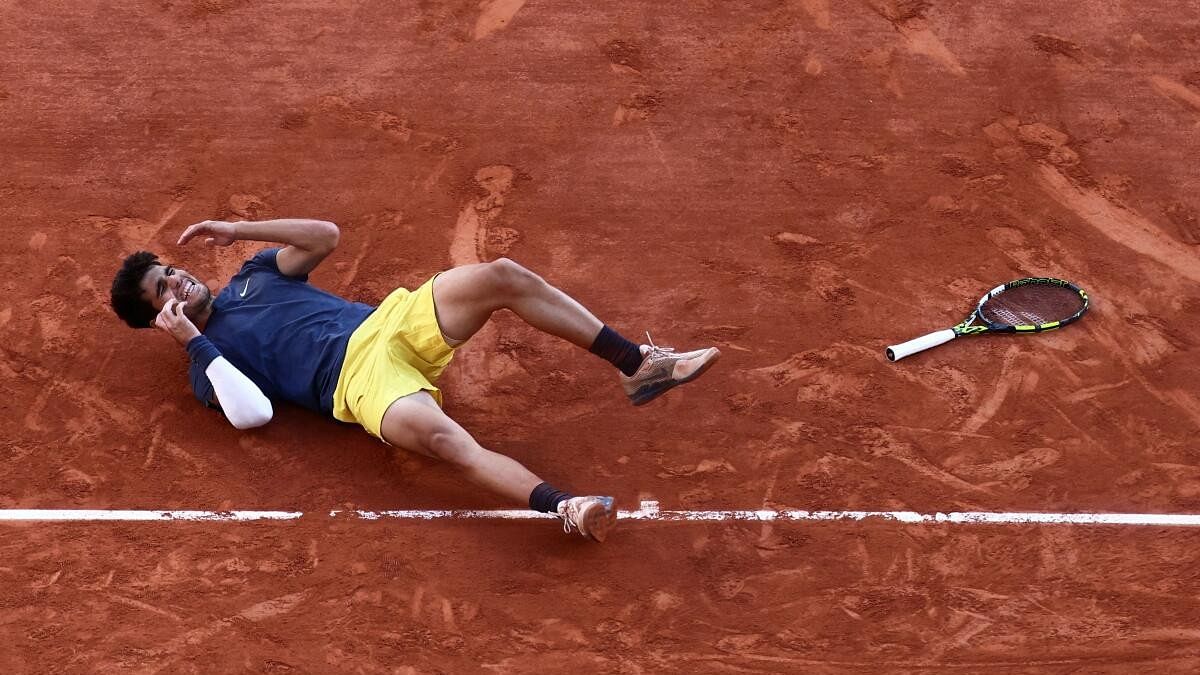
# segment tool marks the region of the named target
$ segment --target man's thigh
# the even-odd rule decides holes
[[[433,281],[433,296],[438,324],[447,343],[456,346],[466,341],[480,329],[498,307],[496,294],[491,291],[493,275],[487,262],[453,268],[439,274]]]
[[[381,436],[388,444],[425,455],[441,459],[434,451],[432,440],[440,434],[444,439],[447,435],[463,442],[473,442],[468,433],[442,410],[428,392],[421,391],[399,398],[390,405],[384,414],[381,426]]]

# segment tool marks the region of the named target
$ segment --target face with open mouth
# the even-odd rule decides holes
[[[161,310],[168,300],[174,299],[180,302],[187,302],[184,311],[186,316],[193,318],[205,309],[212,301],[212,293],[208,287],[188,272],[172,266],[153,266],[143,277],[141,285],[144,298],[152,304],[156,310]]]

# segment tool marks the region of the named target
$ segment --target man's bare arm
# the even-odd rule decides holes
[[[221,221],[205,221],[189,226],[181,235],[178,242],[181,246],[196,237],[204,236],[206,245],[227,246],[238,240],[249,240],[281,243],[285,245],[275,258],[280,272],[288,276],[302,276],[309,273],[330,253],[335,249],[339,239],[339,229],[334,223],[322,220],[306,219],[274,219],[276,220],[231,222]]]

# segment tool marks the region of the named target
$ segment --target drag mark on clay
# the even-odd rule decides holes
[[[674,179],[674,173],[670,165],[667,161],[663,152],[662,151],[658,138],[651,129],[647,129],[647,133],[651,141],[651,146],[660,162],[671,178]]]
[[[975,478],[989,479],[995,481],[1001,481],[1031,474],[1060,462],[1063,454],[1054,448],[1044,447],[1038,447],[1010,458],[983,464],[978,464],[956,467],[958,473]]]
[[[829,0],[800,0],[804,10],[813,20],[816,26],[823,30],[828,30],[831,26],[831,17]]]
[[[1184,412],[1194,423],[1200,426],[1200,403],[1192,393],[1187,390],[1181,389],[1173,389],[1164,391],[1157,395],[1162,401]]]
[[[43,388],[29,407],[23,421],[26,429],[36,432],[42,432],[46,430],[41,423],[41,414],[47,403],[53,389],[53,386]]]
[[[1063,206],[1074,212],[1084,221],[1115,242],[1156,261],[1195,282],[1200,282],[1200,261],[1190,249],[1172,239],[1149,221],[1137,213],[1115,205],[1093,189],[1081,187],[1054,166],[1041,164],[1036,175],[1039,183],[1046,192]]]
[[[526,0],[484,0],[480,3],[481,13],[476,21],[472,35],[475,40],[480,40],[505,27],[509,24],[515,15],[525,4]]]
[[[925,56],[940,64],[953,74],[963,78],[967,73],[955,56],[931,30],[922,25],[910,25],[898,25],[897,29],[906,40],[907,48],[913,53]]]
[[[876,13],[888,20],[904,39],[906,48],[909,52],[928,57],[956,76],[963,77],[967,74],[956,57],[927,25],[924,15],[927,5],[920,3],[910,6],[878,0],[870,0],[869,4]]]
[[[512,187],[515,176],[512,168],[502,165],[494,165],[480,168],[474,177],[477,184],[487,192],[486,196],[470,201],[460,210],[460,214],[456,223],[450,249],[451,263],[455,266],[467,265],[482,262],[486,256],[485,246],[487,238],[487,229],[491,222],[497,219],[505,202],[505,195]]]
[[[1129,384],[1129,379],[1125,378],[1118,382],[1102,384],[1080,389],[1074,392],[1065,395],[1064,400],[1069,403],[1078,403],[1089,400],[1104,392],[1121,389]]]
[[[1028,38],[1037,50],[1047,54],[1061,56],[1076,62],[1080,63],[1087,59],[1086,55],[1081,47],[1074,42],[1056,35],[1044,33],[1037,33]]]
[[[975,433],[997,413],[1013,386],[1020,384],[1020,377],[1015,378],[1008,376],[1011,370],[1012,362],[1020,351],[1019,346],[1011,345],[1004,356],[1000,374],[997,379],[996,387],[991,390],[989,395],[979,406],[976,412],[965,422],[960,430],[964,433]]]
[[[457,626],[454,616],[454,612],[453,607],[449,599],[443,597],[440,602],[441,610],[441,616],[444,624],[445,630],[455,633],[461,632]]]
[[[1090,447],[1103,454],[1111,457],[1113,454],[1105,445],[1100,443],[1090,434],[1083,428],[1078,425],[1073,418],[1056,405],[1046,398],[1042,398],[1044,404],[1061,418],[1067,426],[1071,427],[1082,438],[1086,440]]]
[[[992,492],[989,488],[973,484],[958,477],[934,465],[914,451],[911,445],[894,440],[890,435],[881,431],[881,443],[872,449],[877,456],[890,458],[908,467],[917,473],[948,486],[970,492],[978,492],[988,494]]]
[[[415,620],[419,619],[421,613],[422,601],[424,593],[424,586],[418,585],[413,592],[413,595],[410,602],[410,612],[411,618]]]
[[[363,242],[354,258],[342,274],[339,291],[343,295],[347,295],[358,274],[360,266],[367,253],[371,250],[371,229],[366,228],[366,234]]]
[[[1146,379],[1142,373],[1143,368],[1132,361],[1126,351],[1126,339],[1118,337],[1103,329],[1094,328],[1093,333],[1098,341],[1105,345],[1114,356],[1119,360],[1126,371],[1147,393],[1164,405],[1178,409],[1188,416],[1195,425],[1200,426],[1200,403],[1186,391],[1176,389],[1164,391]]]
[[[493,231],[501,235],[504,228],[492,227],[498,220],[505,203],[505,196],[513,187],[515,176],[513,168],[503,165],[491,165],[479,169],[473,179],[488,194],[464,204],[456,222],[449,252],[452,265],[456,267],[484,262],[489,259],[489,235]],[[454,357],[459,366],[449,372],[458,378],[456,390],[460,396],[479,406],[496,402],[485,395],[499,377],[522,372],[521,366],[511,355],[494,349],[498,338],[496,323],[488,322],[470,339],[474,349],[460,349]],[[516,232],[510,232],[506,240],[515,240]],[[500,254],[508,249],[502,244]]]
[[[1148,78],[1153,88],[1161,94],[1171,99],[1184,104],[1200,112],[1200,94],[1190,89],[1185,85],[1161,75],[1155,75]]]
[[[222,618],[201,627],[192,630],[172,640],[160,648],[152,651],[168,658],[166,662],[142,670],[143,673],[159,673],[184,656],[183,649],[196,646],[229,629],[244,621],[255,623],[293,611],[307,596],[309,592],[298,592],[257,603],[232,616]]]
[[[160,230],[169,223],[174,216],[179,212],[183,205],[183,200],[172,200],[171,204],[167,208],[163,215],[156,224],[155,227]]]
[[[631,95],[618,105],[614,111],[612,119],[612,126],[616,127],[626,123],[645,121],[656,114],[663,104],[663,96],[659,91],[650,93],[640,93]]]
[[[421,188],[426,192],[431,192],[444,173],[450,162],[450,158],[448,155],[442,157],[433,169],[422,183]]]
[[[128,251],[134,251],[142,249],[153,248],[155,239],[166,224],[157,224],[137,218],[111,218],[106,216],[92,215],[80,219],[72,223],[72,227],[85,228],[95,232],[113,235],[120,240],[122,249]]]
[[[321,114],[337,121],[346,127],[355,128],[368,128],[381,133],[400,143],[407,143],[412,139],[413,131],[407,119],[388,111],[368,109],[358,103],[338,95],[326,95],[319,98],[316,105],[316,111]]]
[[[105,593],[105,597],[116,602],[134,608],[139,609],[172,619],[174,621],[179,622],[183,620],[179,615],[147,603],[113,593]]]
[[[942,659],[945,653],[960,649],[968,645],[972,639],[992,626],[994,622],[987,617],[971,614],[970,618],[966,621],[965,625],[952,636],[939,644],[934,645],[930,651],[933,659],[938,660]]]
[[[980,439],[995,440],[995,436],[991,435],[972,432],[967,432],[933,428],[929,427],[920,427],[889,423],[882,426],[887,429],[897,429],[922,433],[931,434]]]
[[[768,522],[763,522],[759,533],[759,537],[756,546],[760,551],[769,551],[777,548],[776,541],[773,530],[772,523]],[[761,508],[767,508],[771,501],[781,468],[777,462],[776,467],[767,483],[761,503]]]

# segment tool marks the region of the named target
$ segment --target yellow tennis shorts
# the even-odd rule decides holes
[[[430,392],[438,404],[442,405],[442,395],[434,383],[453,357],[453,347],[446,343],[437,320],[432,288],[436,275],[413,292],[401,287],[388,295],[380,305],[351,335],[333,398],[333,416],[340,421],[359,424],[380,439],[382,419],[389,406],[398,399],[422,390]]]

